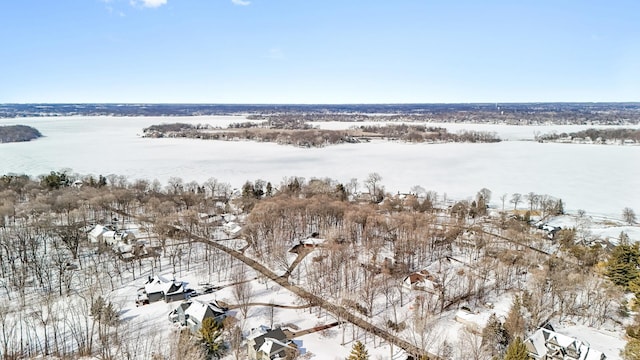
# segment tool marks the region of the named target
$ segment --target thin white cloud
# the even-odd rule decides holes
[[[278,60],[285,59],[285,55],[281,49],[279,48],[272,48],[268,50],[268,52],[265,57],[269,59]]]
[[[251,4],[251,2],[246,0],[231,0],[233,4],[243,6],[247,6]]]
[[[167,0],[131,0],[130,3],[133,6],[142,5],[140,6],[151,8],[156,8],[161,6],[167,4]]]

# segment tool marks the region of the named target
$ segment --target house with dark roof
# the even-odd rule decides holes
[[[159,275],[157,275],[152,278],[151,276],[143,288],[139,289],[137,303],[140,304],[144,304],[163,300],[167,302],[186,299],[189,294],[191,294],[191,291],[186,289],[184,281],[169,280]]]
[[[413,290],[418,290],[430,292],[435,292],[440,286],[437,280],[429,271],[425,270],[420,270],[420,271],[412,273],[407,276],[403,279],[403,286],[408,289]]]
[[[247,351],[248,359],[255,360],[290,359],[297,351],[296,345],[292,341],[288,340],[281,328],[277,328],[272,330],[267,330],[261,327],[262,331],[252,332],[247,339]]]

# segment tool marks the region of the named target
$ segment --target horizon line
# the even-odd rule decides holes
[[[450,105],[463,104],[467,105],[472,104],[482,105],[517,104],[640,104],[640,101],[509,101],[503,102],[497,101],[486,102],[386,102],[359,103],[355,102],[351,103],[347,102],[343,103],[315,103],[311,102],[307,103],[255,103],[249,102],[243,103],[239,102],[219,103],[195,102],[12,102],[0,103],[0,106],[19,105],[134,105],[138,106],[151,105],[193,105],[226,106],[228,105],[239,106],[316,106],[320,105],[325,106],[355,106],[378,105],[388,105],[392,106],[405,105]]]

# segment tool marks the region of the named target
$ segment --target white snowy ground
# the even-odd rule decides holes
[[[151,342],[164,339],[165,343],[175,335],[178,326],[169,322],[167,315],[178,306],[179,302],[170,303],[158,302],[139,307],[135,307],[136,289],[144,284],[144,279],[140,279],[111,293],[108,298],[116,304],[122,307],[121,319],[141,337],[135,341]],[[343,359],[350,353],[353,338],[364,342],[372,359],[404,359],[406,355],[395,346],[393,357],[390,357],[390,347],[386,344],[380,345],[379,339],[374,342],[369,334],[365,337],[364,332],[349,325],[344,325],[344,329],[340,326],[295,338],[304,359],[326,360]],[[468,323],[477,324],[480,330],[484,325],[492,312],[504,320],[512,303],[511,294],[504,294],[496,298],[490,298],[493,308],[481,307],[472,310],[471,314],[454,310],[445,313],[433,320],[433,328],[429,334],[432,351],[437,351],[439,344],[446,340],[456,349],[456,342],[460,340],[466,324],[456,321],[455,316],[462,313]],[[619,353],[626,343],[622,338],[621,331],[614,332],[609,329],[596,329],[578,325],[566,326],[558,325],[555,331],[586,341],[593,347],[605,353],[608,359],[616,360],[620,358]],[[297,330],[302,330],[337,321],[323,310],[319,316],[317,309],[288,309],[274,308],[273,326],[293,327]],[[278,285],[268,281],[266,285],[259,280],[250,281],[254,295],[251,302],[273,303],[283,305],[302,305],[295,296]],[[239,320],[245,334],[253,328],[263,325],[270,326],[270,315],[267,307],[256,306],[250,308],[247,319],[243,321],[239,310],[232,310],[231,314]],[[213,293],[194,298],[202,301],[219,300],[232,304],[236,303],[232,294],[232,288],[228,287]],[[408,318],[411,313],[411,301],[400,309],[400,318]],[[203,280],[192,274],[185,274],[183,279],[193,285]],[[230,354],[224,359],[233,359]],[[170,277],[171,273],[165,273],[165,277]],[[342,346],[343,332],[345,342]]]
[[[568,229],[575,228],[585,233],[588,238],[594,239],[598,238],[609,241],[613,244],[617,244],[621,233],[624,232],[629,236],[629,240],[633,242],[640,242],[640,224],[636,224],[630,225],[623,222],[616,218],[597,216],[592,216],[587,213],[582,218],[576,214],[569,214],[560,216],[556,216],[545,220],[546,223],[552,226],[558,226],[564,229]]]
[[[168,320],[168,314],[178,306],[179,302],[167,303],[160,301],[147,305],[136,307],[135,302],[137,288],[142,287],[146,278],[141,278],[108,294],[108,299],[121,308],[121,318],[130,329],[135,329],[142,338],[134,341],[153,341],[162,340],[166,343],[175,335],[179,327]],[[345,337],[348,344],[341,345],[341,326],[319,332],[308,334],[295,339],[300,349],[301,354],[313,359],[322,360],[344,359],[351,350],[352,329],[348,326]],[[301,309],[288,309],[274,308],[273,324],[285,327],[293,325],[298,331],[337,321],[323,311],[319,318],[317,310]],[[293,294],[268,280],[266,284],[254,279],[251,283],[253,295],[251,302],[269,303],[298,306],[303,304]],[[266,306],[255,306],[250,308],[247,319],[243,320],[239,310],[232,310],[231,314],[237,318],[245,333],[261,325],[270,326],[270,312]],[[231,286],[212,293],[199,296],[193,299],[204,301],[217,300],[236,305]],[[372,359],[389,359],[389,346],[374,347],[369,335],[367,346]],[[197,287],[198,282],[205,281],[193,272],[177,279],[189,282],[190,287]],[[364,341],[364,333],[360,330],[358,339]],[[163,272],[164,277],[171,278],[171,272]],[[396,350],[399,360],[401,352]],[[226,359],[233,359],[230,354]]]
[[[626,340],[623,340],[619,331],[616,332],[606,328],[596,329],[580,325],[566,325],[554,326],[554,330],[560,333],[577,338],[582,341],[588,343],[592,347],[602,352],[606,355],[608,360],[622,360],[620,352],[626,344]]]

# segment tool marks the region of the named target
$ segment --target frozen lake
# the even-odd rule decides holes
[[[25,173],[34,176],[66,168],[81,174],[120,174],[131,178],[157,179],[163,182],[175,175],[187,181],[195,180],[201,182],[213,176],[238,188],[247,180],[263,179],[278,184],[285,177],[293,176],[312,177],[329,177],[345,183],[353,177],[363,181],[370,172],[379,172],[388,191],[406,192],[416,184],[450,198],[463,199],[474,196],[483,186],[493,191],[492,203],[497,204],[500,194],[536,192],[562,198],[569,210],[583,209],[590,213],[618,217],[625,206],[640,211],[640,146],[575,145],[571,144],[542,144],[531,141],[507,141],[491,144],[413,144],[385,142],[346,144],[314,149],[306,149],[267,143],[202,141],[190,139],[146,139],[139,137],[143,128],[153,124],[178,122],[201,123],[223,126],[233,122],[247,121],[242,117],[75,117],[0,119],[0,125],[23,124],[36,127],[45,137],[29,143],[0,144],[0,173]],[[506,139],[533,138],[534,131],[546,132],[555,131],[560,132],[581,130],[589,126],[523,126],[456,124],[436,124],[455,130],[467,129],[491,131]],[[326,128],[338,126],[324,123]]]

